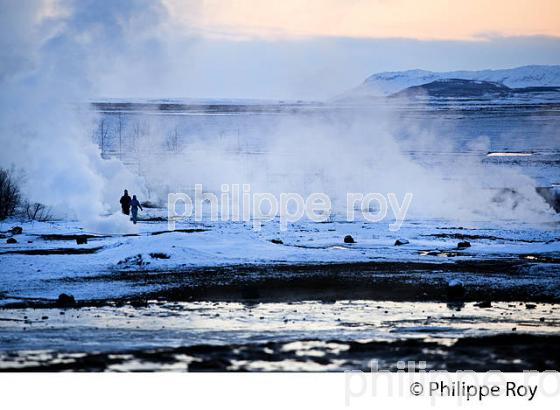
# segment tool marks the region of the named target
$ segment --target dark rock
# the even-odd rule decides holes
[[[23,232],[23,228],[19,226],[14,226],[16,227],[13,227],[8,231],[14,235],[22,234]]]
[[[218,358],[219,359],[203,359],[199,361],[194,361],[189,364],[189,371],[198,372],[208,371],[217,372],[222,372],[226,371],[230,365],[230,361],[226,359],[222,359]]]
[[[491,308],[492,306],[491,302],[489,301],[483,301],[481,302],[475,303],[474,307],[475,306],[481,308]]]
[[[279,239],[271,239],[270,242],[276,244],[282,245],[283,243],[283,241]]]
[[[17,242],[18,241],[14,238],[10,238],[6,240],[6,243],[11,244],[16,244]]]
[[[394,244],[395,246],[399,246],[407,244],[409,244],[409,241],[406,239],[397,239]]]
[[[261,298],[260,297],[260,293],[258,288],[256,287],[250,287],[241,291],[241,297],[244,299],[252,300]]]
[[[62,308],[72,307],[76,305],[76,303],[75,299],[72,295],[68,295],[68,294],[63,293],[58,296],[58,298],[56,302],[56,306]]]
[[[149,306],[148,301],[147,299],[134,299],[130,301],[130,305],[135,308],[146,308]]]
[[[168,220],[168,218],[164,217],[145,217],[141,219],[142,221],[155,222],[167,222]]]
[[[150,201],[145,201],[141,203],[141,204],[143,208],[158,208],[158,204],[155,203]],[[167,218],[165,218],[165,221],[167,221]]]
[[[77,245],[81,245],[89,243],[88,242],[87,237],[77,237],[76,240]]]
[[[136,255],[128,257],[124,259],[117,262],[117,265],[122,265],[130,267],[133,266],[137,266],[141,267],[146,265],[150,263],[149,262],[145,262],[141,254]]]
[[[157,252],[155,253],[151,253],[149,254],[151,258],[156,259],[170,259],[170,256],[167,254],[161,252]]]
[[[536,308],[536,304],[526,303],[528,304],[525,304],[526,309],[534,309]]]
[[[560,213],[560,190],[556,187],[537,187],[536,192],[558,213]]]
[[[354,238],[350,235],[346,235],[344,238],[344,243],[355,243],[355,242]]]
[[[453,299],[457,299],[462,298],[465,294],[465,289],[464,284],[461,280],[453,279],[448,282],[447,291],[448,298]]]
[[[448,309],[451,310],[457,311],[459,312],[464,308],[465,304],[462,299],[464,298],[462,297],[458,297],[456,300],[452,300],[448,301],[447,306]]]
[[[458,243],[457,248],[462,249],[466,248],[471,247],[471,246],[470,242],[466,241],[462,241]]]

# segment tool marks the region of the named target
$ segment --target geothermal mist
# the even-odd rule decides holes
[[[171,154],[166,147],[168,136],[180,127],[179,120],[171,116],[146,115],[142,121],[151,123],[149,136],[145,140],[145,147],[140,141],[137,156],[138,166],[145,178],[153,200],[165,201],[168,192],[189,192],[195,184],[202,184],[205,190],[218,193],[222,184],[251,184],[252,192],[266,192],[278,195],[282,192],[295,192],[305,195],[315,192],[327,193],[332,200],[335,212],[344,213],[347,192],[396,194],[400,201],[408,191],[414,195],[408,216],[420,218],[440,218],[458,221],[492,221],[543,222],[552,220],[554,215],[549,206],[535,191],[535,181],[514,169],[483,164],[477,156],[462,156],[460,162],[452,161],[432,167],[423,166],[412,158],[406,151],[434,147],[447,153],[456,150],[450,139],[422,127],[413,119],[404,119],[389,105],[379,105],[366,108],[325,110],[322,114],[314,115],[301,114],[283,115],[270,121],[274,123],[251,131],[251,136],[246,135],[204,139],[189,138],[178,144],[178,148]],[[482,152],[489,151],[488,143],[483,137],[470,142],[467,149]],[[409,138],[397,138],[404,128],[408,131]],[[239,147],[239,139],[251,148]],[[513,188],[515,193],[509,191],[499,192],[504,188]],[[154,150],[162,154],[154,156]]]
[[[153,156],[176,125],[171,115],[157,121],[147,115],[143,120],[150,124],[148,133],[140,138],[137,158],[143,180],[129,172],[118,159],[102,160],[97,146],[91,141],[98,120],[85,103],[98,94],[97,86],[114,67],[130,67],[136,74],[143,71],[157,90],[158,79],[165,81],[165,67],[171,65],[165,57],[166,43],[161,37],[170,24],[165,8],[158,2],[146,0],[106,2],[86,1],[3,2],[0,17],[0,85],[0,140],[2,147],[0,166],[14,169],[22,175],[24,194],[31,200],[53,206],[59,214],[78,218],[89,230],[122,233],[132,227],[118,211],[118,199],[124,187],[144,198],[149,191],[153,200],[165,201],[166,193],[186,190],[198,183],[209,191],[219,191],[221,184],[251,184],[253,192],[296,192],[300,193],[323,192],[330,196],[337,212],[342,209],[346,192],[395,192],[401,200],[407,191],[415,194],[408,216],[468,220],[511,219],[521,221],[541,221],[551,219],[550,207],[535,193],[534,181],[516,171],[483,167],[477,159],[437,169],[427,169],[410,158],[403,150],[436,144],[441,148],[443,138],[435,132],[428,132],[409,119],[407,123],[388,107],[378,106],[341,114],[333,111],[322,116],[292,115],[261,129],[257,156],[240,153],[235,138],[185,141],[172,155]],[[515,187],[518,196],[497,204],[491,188]],[[403,142],[395,136],[406,125],[412,137]]]
[[[134,34],[134,24],[155,24],[162,13],[158,3],[143,1],[96,2],[90,1],[29,1],[13,2],[2,2],[0,26],[2,42],[0,72],[0,141],[2,146],[0,166],[12,169],[21,176],[23,194],[29,200],[51,206],[59,216],[77,217],[90,230],[106,232],[123,232],[131,229],[127,219],[118,213],[108,215],[117,208],[119,197],[124,186],[137,193],[142,189],[141,181],[129,172],[118,161],[101,161],[99,150],[92,142],[90,132],[95,120],[90,112],[79,108],[96,92],[96,73],[130,44],[128,38],[143,38]]]

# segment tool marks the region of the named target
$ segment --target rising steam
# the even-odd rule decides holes
[[[434,166],[423,166],[408,154],[406,150],[421,150],[426,145],[448,153],[458,149],[434,132],[427,132],[412,120],[405,120],[389,106],[378,106],[365,109],[329,111],[322,115],[295,115],[272,119],[273,125],[255,129],[242,141],[252,147],[240,148],[236,134],[228,138],[205,140],[186,138],[176,151],[166,156],[164,161],[153,155],[155,146],[164,151],[167,137],[171,130],[181,126],[180,120],[165,116],[165,125],[150,126],[150,138],[146,148],[138,151],[139,168],[143,170],[154,199],[164,199],[168,192],[186,192],[196,184],[202,184],[207,191],[219,192],[221,184],[251,184],[253,192],[269,192],[278,196],[281,192],[295,192],[307,195],[313,192],[327,193],[333,202],[334,211],[344,214],[347,192],[367,193],[371,192],[394,193],[402,200],[408,191],[415,196],[407,216],[421,218],[440,218],[458,221],[510,221],[535,223],[550,221],[556,218],[549,205],[536,193],[535,182],[515,169],[482,164],[479,156],[461,156],[461,162],[454,160]],[[487,152],[489,143],[482,138],[471,142],[467,149],[477,152]],[[397,138],[404,128],[413,136],[407,139]]]
[[[142,182],[117,161],[102,161],[98,147],[92,143],[91,132],[95,119],[83,104],[96,94],[96,81],[103,72],[129,50],[140,52],[145,41],[151,40],[150,31],[164,19],[164,10],[158,2],[136,0],[112,2],[82,1],[3,1],[0,10],[0,139],[1,145],[0,166],[13,169],[21,174],[23,194],[30,200],[52,206],[57,214],[77,218],[93,231],[120,232],[130,230],[130,225],[125,217],[113,211],[124,186],[137,193],[142,189]]]
[[[160,78],[165,81],[165,45],[160,37],[168,22],[165,6],[155,0],[108,1],[2,1],[0,13],[0,167],[16,169],[22,176],[24,194],[31,200],[54,207],[59,214],[76,217],[91,231],[124,232],[132,227],[118,211],[118,199],[124,187],[143,196],[149,191],[154,199],[164,200],[166,194],[202,183],[206,189],[218,191],[221,184],[251,183],[254,191],[277,193],[284,192],[325,192],[332,198],[336,207],[343,207],[346,192],[395,192],[401,199],[407,191],[415,195],[409,212],[411,216],[473,220],[512,219],[522,221],[540,221],[551,219],[550,207],[536,194],[534,181],[512,170],[483,168],[478,160],[432,169],[425,168],[404,153],[402,143],[394,137],[403,126],[403,119],[386,107],[351,113],[285,117],[270,127],[263,128],[257,144],[259,155],[240,153],[233,138],[186,141],[164,160],[146,153],[162,146],[175,120],[170,117],[162,124],[150,128],[137,157],[144,180],[132,174],[117,160],[101,160],[99,148],[91,140],[98,119],[84,104],[99,93],[98,86],[116,66],[123,73],[123,65],[133,74],[145,69],[151,79]],[[406,144],[414,149],[428,142],[442,144],[436,133],[428,134],[418,127]],[[495,188],[515,187],[515,193],[497,200]],[[414,130],[415,124],[410,121],[407,127]]]

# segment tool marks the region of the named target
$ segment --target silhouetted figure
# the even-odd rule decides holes
[[[130,203],[132,214],[132,220],[135,225],[137,221],[138,208],[143,211],[143,209],[138,200],[137,199],[136,195],[133,195],[132,199]]]
[[[128,215],[130,214],[131,198],[128,194],[128,192],[125,188],[124,193],[124,195],[120,198],[120,202],[123,214]]]

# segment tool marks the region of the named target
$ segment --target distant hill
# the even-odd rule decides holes
[[[424,96],[445,98],[483,97],[481,96],[498,97],[514,96],[521,94],[551,92],[560,92],[560,87],[551,87],[547,86],[515,88],[511,88],[499,83],[475,80],[453,79],[445,79],[443,80],[438,80],[422,85],[409,87],[396,93],[390,95],[390,97],[405,97]]]
[[[398,72],[385,72],[372,75],[365,80],[361,85],[335,98],[335,100],[349,100],[391,95],[408,88],[427,84],[442,80],[464,80],[481,81],[511,88],[546,87],[560,87],[560,65],[531,65],[510,69],[473,71],[432,72],[418,69]]]

